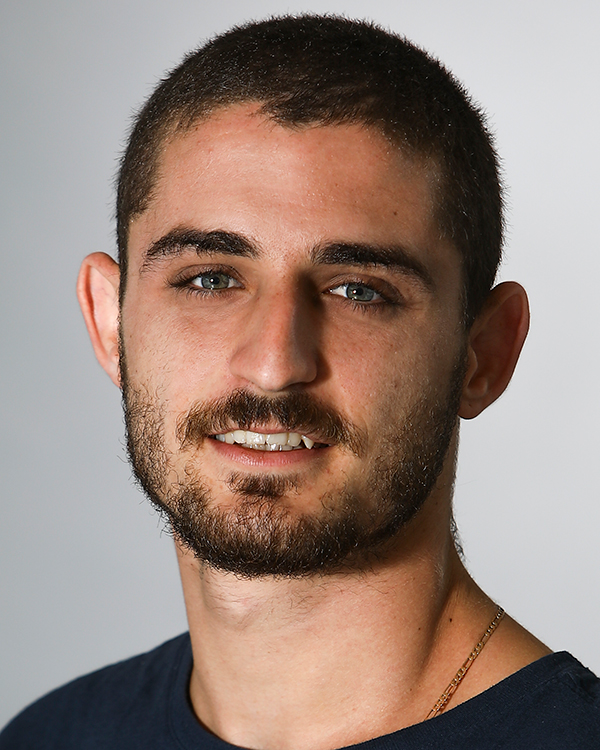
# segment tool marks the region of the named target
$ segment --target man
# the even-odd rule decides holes
[[[15,720],[0,738],[0,748],[277,748],[326,750],[369,742],[369,748],[473,747],[597,747],[600,740],[600,687],[597,679],[567,654],[553,654],[478,589],[461,562],[453,539],[452,494],[460,417],[474,418],[504,392],[529,327],[526,294],[515,282],[493,286],[502,246],[502,204],[494,149],[480,114],[447,70],[412,45],[367,24],[329,17],[282,18],[234,29],[192,54],[157,89],[137,118],[121,167],[117,203],[119,265],[102,253],[86,258],[77,291],[98,360],[123,393],[130,458],[141,487],[170,522],[178,555],[191,632],[149,653],[80,679],[41,700]]]

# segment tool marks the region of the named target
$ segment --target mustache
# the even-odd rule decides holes
[[[239,389],[212,401],[196,402],[177,422],[177,435],[182,449],[195,445],[208,436],[225,433],[234,429],[251,429],[275,422],[288,432],[297,432],[317,437],[317,442],[340,445],[359,457],[364,453],[365,437],[360,429],[314,397],[302,392],[293,392],[272,398],[255,394]]]

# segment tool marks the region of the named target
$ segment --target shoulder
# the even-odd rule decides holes
[[[522,692],[531,697],[529,703],[538,705],[542,712],[554,707],[560,710],[569,708],[587,713],[594,718],[597,727],[600,728],[600,679],[570,654],[566,652],[559,652],[543,658],[522,671],[521,682],[516,685],[517,693]],[[534,697],[543,698],[538,704]],[[559,696],[561,701],[553,706]]]
[[[572,656],[564,651],[541,660],[541,666],[548,665],[548,672],[536,685],[534,676],[531,681],[529,695],[527,695],[527,708],[522,712],[521,729],[524,735],[535,736],[531,728],[535,725],[546,733],[548,748],[560,747],[595,748],[600,747],[600,679]]]
[[[568,653],[561,652],[549,655],[531,664],[470,701],[449,712],[448,718],[456,712],[454,719],[463,719],[463,726],[471,722],[473,737],[493,736],[493,748],[518,748],[556,750],[572,747],[582,750],[600,747],[600,680]],[[492,746],[482,742],[481,747]],[[474,748],[481,746],[474,742]]]
[[[166,723],[167,699],[176,674],[182,670],[191,668],[191,650],[188,633],[162,644],[156,649],[107,667],[77,679],[43,697],[27,708],[12,721],[0,735],[0,750],[25,750],[31,748],[91,749],[101,747],[126,748],[143,747],[143,737],[135,738],[131,733],[163,731],[161,727]]]
[[[562,652],[548,655],[532,663],[481,693],[434,718],[367,744],[370,750],[401,750],[420,750],[426,747],[467,747],[473,750],[562,750],[573,748],[580,750],[598,750],[600,746],[600,680],[568,653]]]

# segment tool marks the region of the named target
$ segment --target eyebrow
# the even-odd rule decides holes
[[[316,265],[345,265],[363,267],[384,268],[410,275],[420,281],[425,288],[430,291],[434,289],[433,278],[425,265],[403,246],[398,244],[380,245],[365,243],[333,242],[315,246],[311,252],[311,262]],[[175,257],[190,251],[203,255],[223,254],[254,259],[260,255],[260,250],[252,240],[238,233],[221,230],[206,231],[182,227],[172,230],[151,245],[144,253],[141,268],[142,274],[150,270],[159,259]]]
[[[149,272],[158,260],[182,255],[186,252],[193,251],[199,255],[208,254],[224,254],[228,255],[255,258],[259,253],[254,243],[240,234],[221,230],[207,231],[185,228],[178,228],[171,231],[150,245],[143,255],[141,273]]]
[[[346,265],[364,267],[385,268],[412,276],[422,283],[425,288],[430,291],[434,289],[434,281],[427,267],[403,246],[397,244],[387,245],[377,245],[366,243],[354,243],[336,242],[315,247],[312,252],[312,260],[314,264],[333,265]]]

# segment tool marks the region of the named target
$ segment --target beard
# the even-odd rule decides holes
[[[362,569],[412,520],[428,498],[441,472],[455,431],[465,369],[465,357],[458,359],[445,393],[440,396],[428,389],[404,416],[402,425],[391,424],[378,452],[355,483],[347,477],[337,491],[322,495],[318,512],[291,511],[285,497],[302,492],[299,477],[290,474],[231,472],[226,483],[235,502],[224,509],[206,485],[199,456],[192,451],[210,436],[230,430],[232,424],[248,430],[275,421],[284,430],[318,435],[322,442],[335,444],[337,450],[348,451],[359,458],[365,454],[366,438],[357,427],[321,402],[303,392],[291,392],[272,399],[238,390],[221,399],[194,404],[190,410],[178,416],[176,435],[181,456],[190,456],[179,471],[175,470],[174,454],[165,447],[165,405],[147,390],[133,387],[128,378],[125,357],[121,354],[121,377],[128,452],[135,478],[152,503],[165,518],[174,536],[204,564],[243,577],[277,576],[290,578]]]

